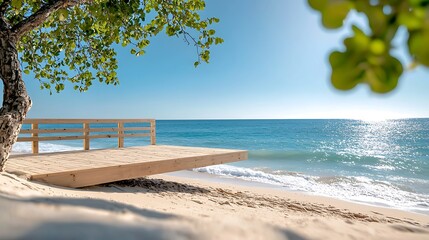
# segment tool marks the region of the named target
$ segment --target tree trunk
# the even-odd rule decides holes
[[[24,119],[31,106],[31,101],[27,93],[22,77],[16,44],[17,39],[7,31],[0,31],[0,78],[2,79],[4,87],[3,104],[0,110],[0,171],[4,171],[4,166],[9,156],[12,146],[16,141]]]

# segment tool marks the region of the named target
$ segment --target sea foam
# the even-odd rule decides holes
[[[299,173],[275,172],[270,173],[266,170],[262,171],[261,170],[224,165],[218,165],[194,169],[194,171],[218,175],[226,177],[237,178],[244,180],[269,184],[285,187],[287,190],[301,191],[318,195],[333,197],[345,200],[354,201],[397,208],[401,209],[421,212],[429,214],[429,196],[402,190],[401,186],[397,186],[385,181],[379,181],[363,176],[322,176],[311,176]]]

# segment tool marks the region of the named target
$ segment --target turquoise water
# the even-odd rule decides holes
[[[228,148],[249,150],[249,160],[231,164],[195,169],[197,171],[220,175],[224,177],[237,178],[271,184],[290,190],[304,191],[315,194],[421,212],[429,213],[429,119],[405,119],[374,122],[368,122],[356,120],[193,120],[157,121],[157,144]],[[75,142],[62,141],[41,145],[42,150],[49,151],[81,147],[81,141]],[[91,143],[96,148],[116,147],[116,139],[102,139]],[[148,144],[148,139],[127,139],[126,146]],[[28,145],[19,144],[13,149],[17,151],[28,151]]]

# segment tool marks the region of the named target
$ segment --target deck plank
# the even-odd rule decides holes
[[[188,169],[244,160],[247,160],[247,151],[239,150],[208,148],[155,145],[124,148],[114,149],[102,149],[98,150],[50,153],[35,155],[12,155],[6,165],[6,171],[13,173],[18,173],[27,175],[32,180],[68,187],[81,187],[146,176],[156,174]]]

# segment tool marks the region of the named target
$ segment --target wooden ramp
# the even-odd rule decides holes
[[[56,185],[68,187],[80,187],[89,186],[121,180],[130,179],[156,174],[188,169],[243,160],[247,159],[247,151],[222,149],[189,147],[154,145],[149,146],[81,151],[49,153],[34,155],[12,155],[6,165],[6,171],[12,173],[21,175],[25,173],[31,180],[44,182]]]

